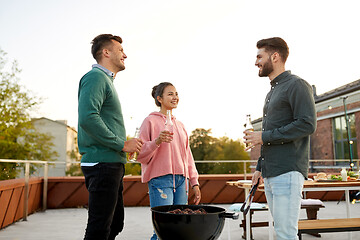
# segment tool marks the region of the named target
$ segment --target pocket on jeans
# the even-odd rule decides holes
[[[166,176],[162,176],[154,178],[149,181],[149,185],[154,188],[161,188],[159,189],[166,188],[174,186],[173,185],[169,175],[164,175]]]
[[[286,173],[272,178],[270,183],[273,195],[285,195],[289,194],[290,190],[291,175],[290,177],[290,175]]]

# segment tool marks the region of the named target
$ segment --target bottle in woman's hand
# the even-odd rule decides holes
[[[171,111],[169,110],[167,110],[167,112],[165,124],[165,130],[170,132],[172,135],[173,131],[173,123],[171,117]]]

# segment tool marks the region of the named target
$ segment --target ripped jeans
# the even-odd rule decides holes
[[[175,193],[174,190],[174,179],[172,174],[168,174],[170,175],[166,175],[151,179],[148,183],[150,203],[150,207],[153,207],[165,205],[186,205],[188,201],[188,196],[186,192],[186,184],[185,177],[181,175],[175,175]],[[158,239],[155,233],[151,238],[151,240],[155,240]]]

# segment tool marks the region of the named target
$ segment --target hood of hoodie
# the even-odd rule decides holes
[[[144,134],[143,138],[144,142],[141,152],[138,156],[138,160],[142,165],[142,182],[147,182],[156,177],[163,176],[169,174],[183,174],[184,177],[190,179],[191,186],[198,184],[198,175],[190,147],[187,147],[188,141],[187,133],[182,123],[177,120],[173,115],[172,120],[174,124],[174,139],[171,145],[169,144],[161,144],[160,147],[156,145],[155,140],[156,138],[163,129],[167,116],[159,112],[151,112],[144,121],[140,129],[140,135]],[[152,159],[157,159],[156,161],[152,161]]]
[[[164,113],[158,112],[153,112],[148,115],[150,116],[154,116],[163,117],[161,118],[166,119],[166,115],[162,114]],[[176,119],[174,115],[172,115],[172,120],[175,120]]]

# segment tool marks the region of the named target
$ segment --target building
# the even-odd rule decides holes
[[[311,159],[359,159],[360,155],[360,80],[358,80],[342,86],[320,95],[316,95],[316,89],[314,86],[314,97],[316,105],[317,115],[317,130],[311,137]],[[334,161],[333,165],[337,165],[349,167],[349,162],[338,162]],[[347,129],[347,121],[348,122],[349,132]],[[350,153],[350,146],[352,150]]]
[[[44,117],[40,118],[36,118],[32,119],[32,123],[38,132],[46,134],[53,136],[53,150],[58,153],[57,162],[61,162],[65,164],[49,165],[49,176],[66,176],[66,172],[69,168],[72,161],[75,161],[74,157],[75,158],[79,159],[79,155],[77,149],[77,131],[73,128],[68,126],[66,120],[56,120],[56,121]],[[43,171],[42,167],[38,175],[43,175]]]
[[[318,160],[329,159],[342,160],[344,161],[334,161],[326,163],[327,167],[337,168],[342,166],[349,167],[349,159],[359,159],[360,155],[360,80],[355,81],[327,92],[320,95],[316,95],[316,87],[313,86],[317,115],[317,128],[315,132],[311,137],[311,149],[310,158]],[[258,159],[260,152],[260,147],[258,146],[251,151],[251,159]],[[252,122],[255,130],[261,130],[262,117]],[[321,163],[313,165],[316,172],[316,168],[321,169]],[[346,117],[348,118],[349,127],[349,131],[347,131],[346,122]],[[349,141],[352,149],[351,155],[349,149]],[[345,114],[345,105],[346,107],[346,116]]]

